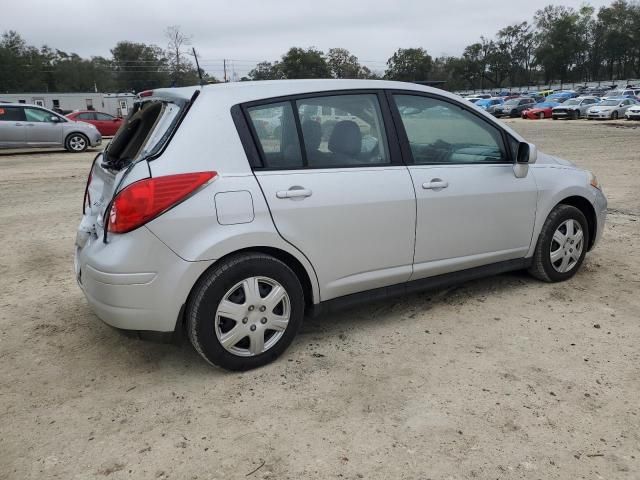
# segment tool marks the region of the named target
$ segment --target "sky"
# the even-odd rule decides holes
[[[207,72],[221,79],[224,59],[228,59],[229,71],[242,76],[259,61],[277,59],[292,46],[306,47],[313,46],[325,51],[333,47],[346,48],[374,71],[383,71],[387,59],[399,48],[422,47],[432,56],[460,55],[466,46],[478,40],[480,36],[491,37],[502,27],[525,20],[531,21],[535,11],[549,4],[563,5],[578,8],[584,0],[437,0],[208,0],[0,0],[0,31],[17,30],[31,45],[45,45],[84,56],[110,56],[110,49],[120,40],[150,43],[166,48],[165,30],[167,26],[178,25],[183,32],[191,36],[191,43],[198,53],[201,65]],[[610,0],[590,0],[589,4],[597,8],[610,4]]]

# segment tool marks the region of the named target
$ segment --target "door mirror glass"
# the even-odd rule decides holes
[[[534,163],[537,156],[537,152],[534,146],[526,142],[520,142],[518,146],[517,156],[516,161],[523,164],[530,163]]]
[[[60,122],[60,118],[56,116],[52,115],[51,117],[50,115],[50,122],[55,123],[56,123]]]

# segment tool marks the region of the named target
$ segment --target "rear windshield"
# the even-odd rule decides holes
[[[186,107],[187,102],[172,101],[155,99],[151,99],[135,103],[131,112],[105,151],[105,162],[110,168],[118,170],[124,168],[137,159],[152,156],[164,146],[174,129],[180,116],[181,111]]]

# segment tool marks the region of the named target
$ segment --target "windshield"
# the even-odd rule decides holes
[[[603,101],[598,105],[605,106],[617,106],[620,101],[621,100],[614,99],[611,99]]]
[[[509,100],[508,100],[503,104],[508,105],[517,105],[519,103],[519,99],[511,99]]]
[[[152,98],[135,103],[130,114],[105,151],[105,163],[112,169],[119,170],[126,167],[136,160],[154,155],[162,148],[175,128],[180,113],[186,106],[186,101],[156,99]]]
[[[565,103],[565,105],[580,105],[581,101],[576,99],[570,99],[563,103]]]

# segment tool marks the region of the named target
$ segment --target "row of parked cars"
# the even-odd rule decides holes
[[[629,120],[640,120],[640,87],[615,90],[603,91],[599,90],[563,91],[526,92],[521,94],[513,95],[492,96],[488,94],[464,97],[469,101],[497,117],[521,117],[527,119],[538,119],[551,118],[555,120],[560,119],[612,119],[625,118]]]
[[[72,152],[83,152],[88,148],[100,145],[103,136],[113,136],[121,126],[123,119],[105,113],[87,110],[72,112],[65,116],[59,113],[40,106],[18,103],[0,102],[0,148],[51,148],[62,147]]]

